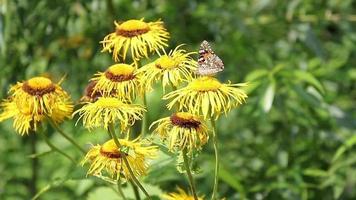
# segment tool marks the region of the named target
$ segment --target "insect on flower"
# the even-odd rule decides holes
[[[214,52],[209,44],[205,39],[200,45],[198,63],[198,67],[196,73],[199,75],[205,76],[214,75],[224,69],[224,65],[222,61]]]

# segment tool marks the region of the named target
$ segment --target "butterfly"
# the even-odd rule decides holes
[[[214,52],[208,42],[204,40],[200,45],[198,63],[198,67],[196,73],[199,75],[213,75],[221,71],[223,71],[224,67],[224,65],[222,61]]]

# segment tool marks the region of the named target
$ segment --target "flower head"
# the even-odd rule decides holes
[[[126,157],[135,177],[140,177],[147,174],[148,165],[147,160],[155,158],[158,149],[157,146],[148,146],[143,143],[139,141],[139,138],[135,138],[137,139],[131,141],[124,139],[120,139],[121,148],[118,148],[113,139],[109,140],[102,145],[96,145],[91,148],[86,155],[82,162],[82,165],[89,163],[90,165],[89,169],[87,173],[88,174],[101,177],[102,176],[108,176],[113,179],[119,179],[121,176],[127,180],[132,178],[128,168],[123,160],[123,157]]]
[[[138,73],[142,73],[142,80],[146,80],[145,81],[146,90],[152,90],[152,84],[157,81],[161,79],[163,88],[164,90],[167,85],[172,85],[176,87],[183,81],[190,81],[193,77],[193,73],[196,69],[198,63],[190,57],[194,52],[187,53],[184,49],[179,49],[181,45],[176,47],[173,51],[171,50],[167,55],[166,52],[153,62],[146,65],[139,69],[138,68]]]
[[[18,83],[10,88],[10,97],[17,105],[20,110],[23,107],[30,110],[31,113],[37,114],[42,113],[50,115],[55,107],[57,107],[57,104],[60,104],[64,102],[71,103],[69,96],[60,86],[54,83],[50,79],[43,77],[34,77],[24,82]],[[72,109],[73,105],[68,105],[68,109]]]
[[[179,110],[186,109],[191,113],[199,115],[202,114],[205,119],[209,117],[213,117],[218,118],[222,112],[226,114],[233,108],[238,106],[245,102],[247,95],[240,87],[248,85],[245,83],[233,84],[229,83],[225,84],[219,82],[216,78],[208,76],[204,76],[194,80],[188,84],[185,88],[179,89],[168,94],[163,97],[163,99],[173,99],[167,106],[170,110],[177,103],[179,107]]]
[[[16,131],[20,133],[21,135],[28,134],[30,130],[36,131],[37,125],[47,117],[51,118],[54,122],[58,123],[62,122],[65,118],[69,118],[71,115],[73,110],[73,106],[69,96],[59,85],[53,83],[50,79],[43,77],[35,77],[24,82],[18,83],[10,88],[9,97],[0,104],[3,111],[0,115],[0,121],[10,118],[14,119],[13,125]]]
[[[140,93],[140,75],[135,75],[135,68],[133,65],[123,64],[116,64],[111,66],[104,72],[98,72],[91,80],[95,82],[95,86],[93,88],[93,92],[100,92],[104,96],[114,96],[122,100],[131,102],[136,96],[136,95]]]
[[[125,60],[127,53],[130,49],[131,56],[135,61],[142,57],[148,57],[149,52],[157,51],[164,48],[164,46],[167,46],[167,41],[169,37],[169,34],[163,26],[163,22],[159,20],[155,22],[146,22],[142,19],[138,20],[129,20],[122,23],[114,22],[116,27],[116,31],[106,36],[101,43],[102,43],[104,52],[107,51],[111,53],[112,52],[114,60],[117,61],[121,58]]]
[[[207,127],[204,121],[197,116],[184,112],[180,112],[174,114],[169,117],[163,118],[154,122],[151,127],[157,124],[157,128],[153,131],[156,133],[165,141],[168,143],[168,147],[170,151],[188,149],[189,153],[190,152],[195,149],[200,149],[202,145],[206,144],[209,138],[208,131]]]
[[[120,120],[121,128],[124,130],[129,126],[133,125],[136,120],[140,120],[143,116],[143,112],[145,112],[145,108],[140,105],[132,104],[127,104],[114,97],[99,97],[97,101],[93,102],[86,102],[84,106],[73,113],[73,115],[78,114],[80,116],[77,122],[77,124],[81,118],[83,120],[83,124],[86,128],[90,129],[98,127],[103,127],[108,130],[110,124]]]
[[[99,90],[94,90],[95,85],[96,87],[97,81],[90,81],[87,85],[84,91],[84,93],[80,100],[82,102],[94,102],[99,99],[98,98],[103,96],[103,91]]]
[[[162,195],[163,199],[166,200],[194,200],[194,197],[186,193],[183,189],[179,188],[177,189],[178,191],[174,193],[174,192]],[[203,197],[198,197],[198,200],[203,200]]]

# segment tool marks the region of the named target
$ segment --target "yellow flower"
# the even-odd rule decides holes
[[[13,125],[16,131],[20,133],[21,135],[28,134],[30,130],[36,131],[38,123],[44,120],[47,115],[51,119],[56,123],[62,122],[65,118],[69,118],[71,115],[73,110],[73,106],[68,94],[58,85],[53,83],[50,79],[42,77],[36,77],[22,83],[18,83],[10,89],[10,96],[0,104],[3,111],[0,115],[0,122],[6,119],[11,118],[15,119]]]
[[[86,102],[84,106],[73,113],[73,115],[78,114],[80,116],[77,122],[78,123],[80,119],[83,119],[83,124],[86,128],[91,129],[97,127],[103,127],[108,130],[109,124],[119,121],[121,125],[122,130],[124,130],[129,126],[133,125],[136,120],[140,120],[142,118],[143,114],[146,110],[141,105],[129,104],[124,103],[118,99],[113,97],[99,97],[97,101],[93,102]]]
[[[73,108],[69,96],[58,84],[54,84],[50,79],[43,77],[34,77],[24,82],[18,83],[10,88],[10,97],[17,105],[19,109],[23,108],[30,109],[30,112],[34,114],[40,114],[44,113],[50,116],[54,108],[58,107],[58,104],[62,104],[64,101],[67,106],[67,109],[70,110]]]
[[[176,193],[174,193],[174,192],[162,195],[163,199],[166,200],[194,200],[194,197],[186,193],[183,189],[179,188],[178,188]],[[203,197],[198,197],[198,200],[203,200]]]
[[[103,96],[114,96],[124,101],[129,101],[129,102],[133,101],[137,94],[140,94],[141,91],[140,86],[140,75],[135,75],[135,68],[133,65],[123,64],[116,64],[111,66],[104,72],[99,72],[90,80],[96,83],[93,89],[93,93],[100,91]]]
[[[103,52],[107,51],[111,53],[112,52],[113,57],[115,61],[119,61],[121,57],[124,62],[129,48],[131,56],[135,61],[143,57],[148,57],[148,53],[154,51],[158,52],[159,49],[163,49],[167,45],[167,41],[169,37],[169,34],[163,26],[163,22],[159,20],[155,22],[144,22],[142,18],[139,20],[130,20],[120,23],[114,22],[116,29],[116,31],[106,36],[101,42],[103,46]]]
[[[82,162],[82,166],[86,163],[90,164],[87,174],[96,176],[100,177],[104,177],[108,176],[113,179],[117,180],[121,177],[127,180],[132,178],[128,168],[123,160],[123,157],[126,156],[126,157],[135,177],[140,177],[147,174],[148,165],[147,161],[156,157],[157,151],[158,150],[157,146],[148,146],[143,143],[139,141],[139,138],[134,139],[136,140],[131,141],[124,139],[119,139],[120,145],[121,143],[121,148],[118,148],[113,139],[109,140],[102,145],[96,145],[91,148],[86,155]]]
[[[245,102],[247,95],[244,90],[240,89],[240,87],[248,85],[246,83],[232,84],[231,83],[225,84],[219,82],[216,78],[208,76],[204,76],[194,80],[188,84],[185,88],[179,89],[168,94],[163,97],[163,99],[173,99],[167,106],[170,110],[175,104],[178,104],[179,110],[185,109],[191,113],[199,115],[202,114],[205,119],[209,117],[214,117],[216,120],[220,115],[222,113],[226,113],[225,114],[233,108],[238,106]]]
[[[202,145],[206,144],[209,138],[207,126],[206,126],[205,122],[198,117],[189,113],[184,112],[180,112],[174,114],[169,117],[163,118],[152,123],[150,128],[157,124],[157,128],[153,131],[160,136],[162,140],[166,141],[168,144],[169,151],[186,149],[190,152],[195,149],[200,149]]]
[[[173,51],[171,50],[168,55],[164,50],[164,55],[161,55],[158,59],[153,62],[146,65],[139,69],[138,68],[138,73],[142,74],[142,78],[146,87],[146,90],[152,90],[152,84],[159,80],[163,81],[162,82],[163,90],[168,85],[172,85],[177,88],[182,81],[188,81],[192,80],[193,76],[193,72],[195,72],[197,67],[197,62],[190,57],[194,52],[187,53],[184,49],[179,49],[181,45],[176,47]]]

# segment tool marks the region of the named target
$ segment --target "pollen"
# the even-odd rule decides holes
[[[106,72],[105,73],[106,78],[114,82],[121,82],[131,80],[135,78],[134,72],[135,68],[133,66],[126,64],[115,64],[108,68]]]
[[[35,77],[30,79],[23,84],[22,89],[27,93],[33,96],[42,96],[45,94],[50,93],[55,91],[55,87],[51,80],[47,78],[43,77]]]
[[[195,129],[199,127],[201,123],[195,116],[189,113],[181,112],[177,113],[176,113],[171,116],[170,119],[173,125],[175,125],[184,128],[193,128]]]
[[[173,58],[172,58],[167,55],[164,55],[162,56],[156,60],[155,65],[157,68],[162,69],[171,69],[176,67],[177,66],[176,63]]]
[[[201,92],[210,91],[215,91],[219,89],[222,85],[217,79],[212,77],[206,76],[204,76],[192,81],[188,86],[189,87],[194,90],[197,91]]]
[[[148,24],[140,20],[128,20],[119,25],[117,24],[116,34],[122,36],[130,38],[133,37],[141,35],[147,33],[150,29]]]

